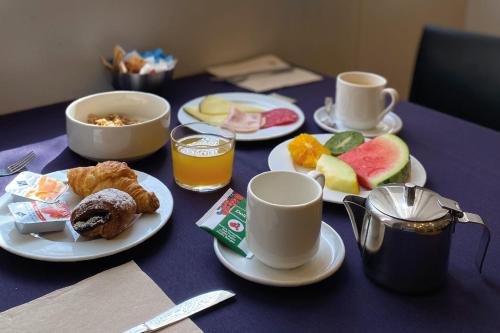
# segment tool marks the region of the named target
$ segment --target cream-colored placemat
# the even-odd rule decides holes
[[[45,332],[49,333],[68,332],[76,333],[81,332],[104,333],[121,332],[143,322],[175,305],[165,294],[133,261],[120,266],[107,270],[71,286],[60,289],[25,304],[10,309],[0,314],[0,332],[4,333],[11,332],[22,333]],[[203,332],[189,318],[162,330],[159,332]]]
[[[211,74],[220,78],[226,78],[235,76],[240,75],[245,75],[251,73],[263,71],[269,71],[289,68],[291,66],[278,57],[272,54],[268,54],[259,56],[249,59],[237,62],[226,64],[208,67],[207,72]]]
[[[246,80],[241,81],[234,84],[242,88],[259,93],[281,88],[299,85],[318,81],[322,80],[322,76],[319,75],[307,70],[299,68],[293,68],[292,70],[280,73],[266,74],[258,74],[249,76]]]
[[[275,55],[269,54],[238,62],[215,66],[207,68],[207,72],[215,76],[220,79],[224,79],[229,82],[239,87],[258,93],[286,87],[309,83],[322,80],[322,76],[304,69],[298,68],[292,66]]]

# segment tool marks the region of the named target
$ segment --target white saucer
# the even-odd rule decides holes
[[[376,127],[372,129],[362,130],[355,130],[361,133],[366,137],[375,137],[386,133],[390,133],[394,134],[399,132],[403,126],[403,122],[399,116],[393,112],[389,112]],[[335,124],[333,127],[324,122],[328,117],[325,111],[324,112],[324,107],[321,107],[314,112],[314,119],[317,125],[324,130],[328,132],[334,133],[351,130],[354,130],[354,129],[349,128],[344,125],[333,116]]]
[[[335,230],[323,221],[321,229],[321,233],[320,246],[318,251],[311,261],[297,268],[291,269],[275,269],[267,266],[258,260],[255,256],[250,259],[245,258],[225,246],[216,239],[214,239],[214,249],[218,258],[224,266],[237,275],[247,280],[261,284],[273,286],[291,287],[312,284],[320,281],[330,276],[339,269],[344,259],[345,253],[345,249],[344,244],[341,238]]]

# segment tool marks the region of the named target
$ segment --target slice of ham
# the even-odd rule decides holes
[[[272,110],[262,113],[262,122],[260,128],[262,129],[270,127],[290,124],[296,122],[298,119],[298,115],[293,111],[289,109],[283,108],[277,108]]]
[[[223,121],[222,127],[228,128],[240,133],[249,133],[257,131],[260,127],[262,121],[262,117],[260,113],[246,113],[237,109],[238,108],[232,108],[226,119]]]

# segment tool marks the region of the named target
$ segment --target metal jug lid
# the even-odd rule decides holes
[[[430,190],[410,183],[405,184],[389,184],[375,188],[370,194],[368,199],[371,205],[382,213],[397,219],[415,222],[428,222],[437,220],[442,218],[451,211],[443,207],[442,203],[439,202],[444,199],[438,194]]]

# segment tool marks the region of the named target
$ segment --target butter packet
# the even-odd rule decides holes
[[[240,194],[230,188],[208,211],[196,224],[201,228],[207,231],[225,245],[239,254],[247,258],[253,257],[253,253],[249,250],[246,238],[246,199]]]
[[[56,179],[46,176],[27,171],[21,173],[17,176],[6,186],[5,191],[12,194],[30,199],[48,203],[54,203],[65,193],[68,188],[68,185]]]

